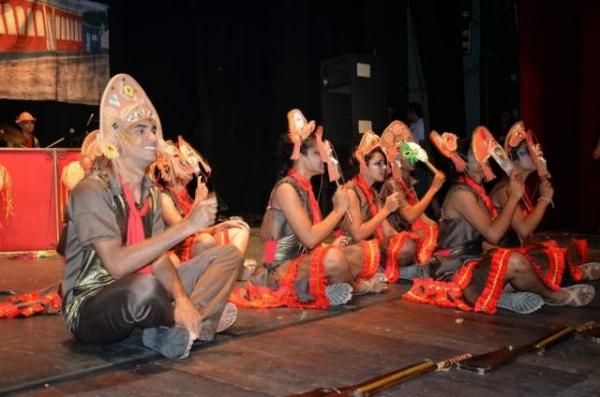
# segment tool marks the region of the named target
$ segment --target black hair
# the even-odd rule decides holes
[[[286,176],[289,170],[293,167],[294,161],[290,159],[293,152],[294,145],[290,139],[288,133],[283,133],[280,137],[278,145],[278,169],[276,175],[276,179],[278,180]],[[316,137],[312,134],[301,142],[300,152],[305,155],[307,154],[308,150],[314,146],[316,142]]]
[[[354,157],[354,153],[357,149],[355,147],[349,159],[349,166],[351,172],[350,176],[357,176],[360,172],[360,164],[358,160]],[[387,162],[387,157],[385,153],[381,147],[377,147],[366,154],[364,159],[367,164],[372,158],[376,153],[380,153],[384,158]]]

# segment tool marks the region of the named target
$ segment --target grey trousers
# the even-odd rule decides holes
[[[80,307],[78,326],[72,331],[77,339],[89,343],[114,343],[126,338],[137,327],[144,328],[174,325],[174,309],[171,297],[167,291],[153,275],[135,273],[122,278],[106,287],[96,295],[86,300]],[[203,321],[200,339],[207,341],[214,339],[215,330],[232,288],[240,272],[243,259],[238,249],[231,245],[210,248],[181,265],[177,269],[185,291],[199,308]]]

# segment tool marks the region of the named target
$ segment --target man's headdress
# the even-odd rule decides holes
[[[156,135],[159,147],[163,144],[162,129],[159,117],[153,105],[140,85],[130,76],[126,74],[117,74],[108,83],[103,94],[100,105],[100,132],[98,138],[98,143],[103,154],[109,159],[119,157],[124,132],[130,127],[143,120],[150,120],[156,127]]]

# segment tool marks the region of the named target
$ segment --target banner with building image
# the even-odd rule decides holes
[[[104,88],[109,79],[108,38],[108,5],[82,0],[0,0],[0,98],[24,100],[53,100],[73,103],[98,104]]]

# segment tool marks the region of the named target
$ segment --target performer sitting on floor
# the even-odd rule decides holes
[[[367,239],[375,238],[382,248],[380,265],[388,281],[392,283],[397,281],[400,277],[407,278],[414,278],[413,269],[408,266],[413,264],[417,250],[417,242],[419,238],[416,234],[405,231],[397,232],[388,221],[387,218],[398,210],[401,198],[401,193],[397,191],[386,196],[385,203],[374,189],[373,184],[385,182],[387,170],[387,160],[379,137],[371,131],[366,131],[363,136],[354,154],[352,159],[355,170],[355,176],[347,185],[349,193],[349,212],[352,222],[347,222],[347,229],[354,242],[360,242]]]
[[[484,161],[478,162],[469,141],[460,146],[462,159],[456,159],[455,164],[467,160],[466,168],[453,185],[446,196],[442,209],[438,246],[446,251],[447,257],[431,263],[428,267],[431,278],[424,280],[414,279],[412,289],[403,296],[405,300],[461,309],[479,311],[491,314],[495,312],[501,295],[508,302],[500,302],[501,306],[518,312],[527,313],[537,310],[542,305],[528,300],[513,302],[509,298],[520,296],[516,294],[503,294],[506,283],[518,291],[527,291],[542,297],[548,305],[580,306],[588,304],[594,297],[594,288],[587,285],[578,285],[568,289],[552,290],[543,283],[528,258],[516,250],[502,247],[484,251],[483,243],[498,244],[507,231],[519,201],[523,195],[524,185],[518,173],[512,173],[508,187],[508,199],[502,211],[498,214],[481,184],[485,171],[489,171],[489,165]]]
[[[125,339],[136,327],[143,328],[143,344],[171,358],[187,356],[193,340],[211,341],[216,331],[230,324],[218,324],[232,286],[240,271],[242,258],[238,249],[230,245],[211,248],[175,269],[166,254],[167,250],[214,222],[217,204],[214,197],[195,201],[189,214],[180,223],[164,230],[158,194],[145,175],[145,170],[154,160],[163,143],[161,125],[156,111],[143,90],[132,77],[121,73],[110,80],[103,95],[100,107],[100,131],[97,139],[103,154],[110,161],[106,167],[95,170],[78,183],[69,196],[65,271],[63,283],[63,314],[69,329],[79,341],[90,343],[112,343]]]
[[[501,246],[521,247],[521,252],[532,260],[546,285],[552,289],[559,289],[566,267],[574,281],[587,280],[597,280],[600,276],[600,263],[596,262],[586,263],[588,249],[586,240],[563,237],[559,237],[555,240],[544,241],[536,243],[530,240],[532,234],[539,224],[552,200],[554,192],[540,147],[534,141],[533,132],[525,130],[523,123],[519,121],[513,125],[507,134],[504,147],[514,165],[514,169],[525,182],[531,173],[537,172],[540,178],[539,191],[540,195],[535,205],[526,191],[516,210],[511,222],[511,227],[500,242]],[[508,180],[505,176],[497,182],[490,195],[495,206],[499,211],[505,206],[508,199]]]
[[[415,168],[414,163],[408,160],[403,153],[402,144],[415,141],[410,129],[400,121],[394,121],[383,132],[381,138],[383,148],[389,157],[389,165],[392,171],[382,186],[380,193],[384,198],[395,192],[399,192],[399,209],[392,213],[387,219],[396,232],[411,231],[418,236],[417,262],[423,263],[430,259],[437,245],[438,226],[436,222],[427,217],[425,211],[445,181],[445,175],[441,172],[436,170],[431,185],[423,198],[419,199],[413,187],[416,182],[411,173]],[[422,273],[416,268],[416,274]]]
[[[295,109],[288,113],[289,132],[280,141],[280,153],[283,164],[281,171],[282,177],[273,188],[261,227],[261,235],[265,241],[264,248],[264,265],[244,287],[234,290],[231,300],[239,306],[260,308],[284,306],[317,309],[325,309],[332,305],[343,304],[351,298],[351,293],[380,292],[386,285],[376,273],[362,270],[376,268],[379,260],[377,245],[372,243],[359,246],[344,247],[346,239],[342,237],[335,240],[333,244],[323,244],[344,217],[348,204],[347,191],[343,188],[338,188],[333,197],[333,211],[323,219],[310,182],[311,177],[324,174],[324,166],[318,145],[322,144],[321,138],[314,133],[315,121],[308,123],[300,111]]]
[[[149,175],[161,188],[160,197],[163,219],[167,226],[171,226],[180,222],[188,214],[193,205],[194,201],[188,192],[187,186],[197,174],[201,173],[201,167],[206,167],[205,173],[210,173],[210,168],[200,155],[180,136],[177,145],[169,141],[165,141],[165,150],[157,156],[157,160],[149,167]],[[242,219],[226,221],[204,229],[198,233],[187,238],[174,249],[176,256],[173,261],[186,261],[206,249],[216,246],[230,243],[238,248],[241,253],[245,255],[249,239],[249,227]]]

